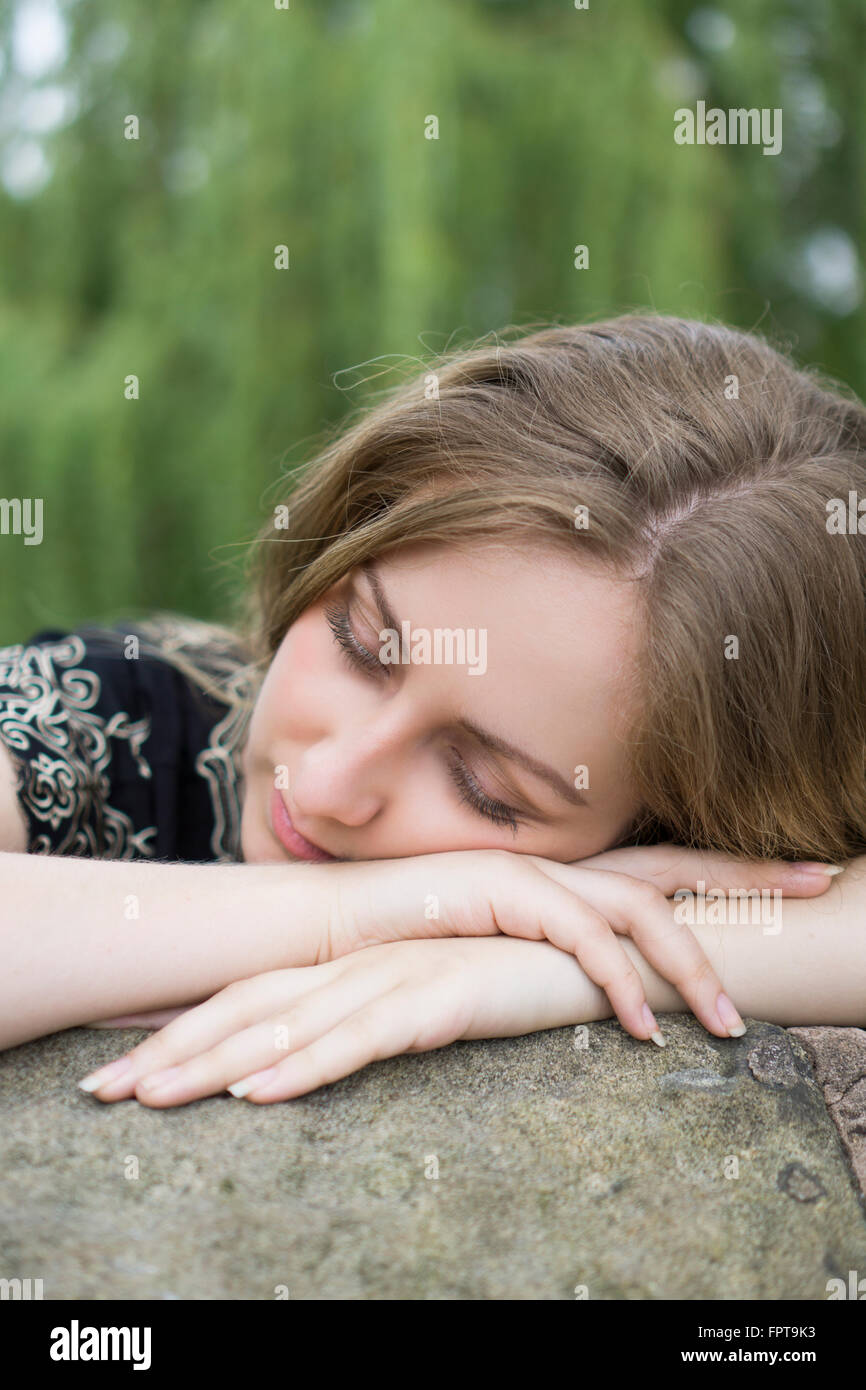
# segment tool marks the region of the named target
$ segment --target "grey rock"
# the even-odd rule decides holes
[[[796,1058],[785,1034],[779,1032],[764,1036],[750,1048],[747,1059],[750,1072],[761,1084],[787,1089],[797,1085],[809,1069],[806,1064]]]
[[[141,1031],[72,1030],[0,1054],[0,1278],[43,1278],[46,1299],[660,1299],[826,1299],[828,1279],[866,1271],[866,1221],[840,1140],[800,1040],[789,1031],[751,1020],[742,1039],[717,1040],[686,1014],[664,1017],[665,1050],[634,1041],[613,1021],[589,1026],[586,1046],[577,1047],[570,1027],[494,1042],[461,1042],[440,1051],[386,1060],[304,1098],[264,1108],[221,1095],[174,1110],[151,1111],[133,1101],[106,1106],[76,1089],[77,1079],[139,1041]]]
[[[729,1094],[737,1087],[736,1077],[719,1076],[705,1069],[692,1069],[688,1070],[668,1072],[659,1078],[658,1085],[664,1092],[671,1092],[695,1090]]]
[[[826,1103],[837,1128],[862,1192],[866,1198],[866,1031],[853,1027],[804,1027],[788,1029],[788,1033],[798,1038],[810,1059],[817,1080],[822,1087]]]

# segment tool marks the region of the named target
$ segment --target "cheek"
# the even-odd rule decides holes
[[[299,618],[284,638],[273,659],[262,693],[262,713],[270,721],[285,720],[287,712],[296,720],[304,719],[322,698],[322,689],[333,676],[329,664],[332,655],[327,626],[312,615]]]
[[[329,653],[329,645],[327,639],[327,627],[316,614],[310,613],[297,620],[286,636],[278,652],[278,662],[282,678],[287,679],[312,673],[322,668]]]

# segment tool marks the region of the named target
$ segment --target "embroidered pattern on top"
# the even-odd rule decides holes
[[[151,731],[151,716],[135,721],[122,709],[105,719],[94,708],[101,694],[101,677],[84,664],[88,648],[76,633],[63,639],[38,645],[19,644],[0,649],[0,736],[11,754],[16,772],[16,792],[34,820],[64,834],[56,846],[47,832],[38,834],[28,822],[29,853],[116,859],[154,858],[157,826],[136,827],[129,816],[109,802],[112,739],[125,741],[142,777],[151,778],[152,770],[141,750]],[[207,745],[195,758],[196,771],[207,780],[214,820],[210,849],[218,863],[240,858],[241,784],[240,744],[251,709],[234,705],[211,729]],[[230,693],[246,701],[252,688],[247,670],[225,646],[205,651],[205,624],[144,621],[135,624],[141,648],[155,657],[188,644],[197,647],[198,662],[225,682]],[[41,744],[38,754],[30,760],[20,755]]]

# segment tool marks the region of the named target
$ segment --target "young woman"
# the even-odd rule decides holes
[[[381,1057],[469,1038],[515,1034],[615,1015],[635,1038],[664,1042],[653,1011],[689,1008],[716,1037],[742,1035],[741,1011],[784,1024],[866,1022],[866,779],[866,559],[856,499],[866,496],[866,409],[843,389],[795,366],[759,338],[721,327],[649,315],[552,328],[446,356],[351,424],[311,465],[251,549],[256,582],[233,630],[168,617],[40,635],[0,653],[0,871],[5,968],[0,983],[0,1046],[78,1024],[166,1024],[132,1052],[80,1083],[105,1102],[130,1097],[160,1107],[225,1090],[261,1103],[297,1096]],[[781,921],[688,917],[676,892],[784,892]]]

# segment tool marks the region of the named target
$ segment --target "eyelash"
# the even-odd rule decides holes
[[[451,770],[460,799],[481,815],[499,825],[509,825],[515,835],[524,820],[520,813],[505,803],[491,798],[479,787],[457,749],[452,747],[448,750],[455,758],[451,763]],[[350,625],[348,608],[333,605],[325,608],[324,615],[336,641],[351,668],[374,676],[389,675],[389,668],[357,641]]]
[[[348,608],[333,605],[325,608],[325,617],[336,641],[345,655],[350,666],[355,670],[359,668],[370,674],[388,677],[390,673],[387,664],[381,662],[378,657],[359,644],[350,626]]]
[[[455,756],[455,761],[450,765],[461,800],[478,812],[498,825],[508,825],[516,836],[519,824],[523,824],[523,819],[518,812],[504,803],[488,797],[478,785],[456,748],[449,749]]]

